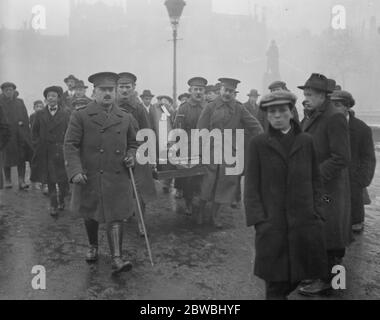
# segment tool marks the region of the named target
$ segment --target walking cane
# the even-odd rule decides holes
[[[132,168],[129,168],[129,171],[132,182],[133,189],[135,194],[137,205],[141,223],[143,228],[144,235],[149,256],[150,260],[152,266],[154,266],[151,250],[148,238],[144,220],[139,198],[137,190],[133,172]]]

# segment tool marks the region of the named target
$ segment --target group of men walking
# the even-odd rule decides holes
[[[180,107],[168,96],[158,96],[158,103],[152,104],[153,94],[145,89],[139,98],[136,89],[137,77],[131,73],[102,72],[90,76],[88,80],[94,87],[91,99],[86,96],[86,85],[72,75],[65,79],[68,89],[65,93],[59,85],[44,89],[45,107],[40,100],[35,103],[35,113],[29,121],[24,102],[15,96],[16,85],[9,83],[2,84],[0,100],[0,147],[4,156],[3,163],[6,189],[12,186],[10,168],[17,165],[20,189],[25,191],[25,161],[31,162],[31,181],[47,185],[50,198],[50,214],[55,217],[65,206],[65,198],[71,190],[71,209],[83,217],[89,243],[86,259],[90,264],[98,259],[98,223],[107,223],[107,234],[114,273],[131,270],[132,264],[122,258],[123,222],[136,212],[136,196],[140,199],[143,217],[148,202],[154,201],[157,197],[151,164],[140,165],[135,159],[139,144],[135,138],[140,129],[152,129],[158,138],[163,133],[159,130],[183,129],[188,135],[191,147],[191,129],[233,131],[233,140],[222,140],[222,148],[228,148],[236,155],[236,131],[244,128],[245,170],[238,176],[225,174],[230,165],[224,160],[220,163],[213,160],[214,150],[221,147],[212,141],[210,145],[211,162],[205,166],[205,175],[175,179],[176,197],[185,199],[186,213],[193,216],[198,224],[206,223],[208,211],[214,227],[221,228],[221,206],[226,205],[239,206],[241,177],[245,175],[244,190],[244,203],[248,226],[255,226],[256,234],[255,274],[266,282],[267,299],[283,299],[301,283],[299,293],[307,295],[318,295],[331,289],[331,268],[341,262],[351,238],[352,224],[360,232],[364,219],[363,192],[373,178],[376,161],[370,128],[355,117],[351,109],[356,104],[351,94],[335,88],[335,82],[319,74],[313,74],[303,86],[305,118],[300,122],[296,107],[297,97],[288,90],[284,82],[278,81],[271,84],[268,93],[257,103],[259,96],[257,90],[250,90],[248,103],[242,104],[236,98],[239,80],[221,77],[217,85],[209,85],[205,78],[195,77],[188,81],[189,91],[179,96]],[[133,192],[130,173],[131,167],[136,177],[137,194]],[[170,192],[172,180],[163,180],[163,192]],[[140,234],[144,235],[142,219],[138,219]],[[157,138],[157,157],[161,157],[160,142]],[[159,121],[166,121],[166,126],[161,126]]]

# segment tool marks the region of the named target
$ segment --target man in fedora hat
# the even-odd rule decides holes
[[[71,103],[74,99],[75,91],[75,87],[78,80],[74,75],[68,75],[64,80],[65,83],[67,87],[67,89],[63,94],[61,100],[62,105],[67,108],[70,112],[74,110],[73,109]]]
[[[199,118],[202,111],[206,107],[205,96],[205,92],[208,81],[202,77],[194,77],[188,81],[190,97],[188,101],[180,105],[174,121],[174,128],[182,129],[186,131],[188,139],[188,156],[190,159],[191,153],[191,130],[196,129]],[[186,208],[186,214],[191,215],[193,211],[193,199],[195,196],[199,196],[200,188],[200,177],[190,177],[188,178],[176,179],[176,183],[180,185],[181,190],[183,190],[183,196],[185,200]]]
[[[90,246],[86,258],[87,262],[95,262],[98,258],[98,223],[106,223],[107,237],[111,253],[113,274],[129,270],[133,267],[130,262],[124,261],[122,255],[123,221],[133,215],[133,194],[128,169],[134,166],[137,147],[136,134],[132,116],[118,107],[116,103],[116,90],[118,75],[111,72],[101,72],[90,76],[88,81],[94,85],[95,101],[72,113],[64,144],[64,152],[67,174],[70,182],[74,184],[72,195],[72,202],[73,210],[78,212],[85,221],[85,225]]]
[[[154,97],[150,90],[144,90],[140,97],[147,112],[149,115],[149,110],[152,105],[152,101]]]
[[[8,122],[11,135],[10,134],[10,139],[3,151],[4,170],[5,182],[5,188],[11,188],[13,187],[11,179],[11,167],[17,166],[18,174],[18,184],[20,190],[26,190],[29,186],[25,183],[26,161],[30,162],[33,152],[30,133],[29,119],[26,107],[23,100],[16,97],[15,95],[16,85],[10,82],[6,82],[1,85],[2,94],[0,98],[0,108],[2,108],[3,113]]]
[[[258,119],[263,127],[264,127],[264,122],[265,114],[259,107],[257,103],[258,99],[260,95],[256,89],[252,89],[247,95],[248,97],[248,101],[242,105],[249,111],[251,115]]]
[[[302,122],[302,126],[304,131],[312,135],[316,148],[318,162],[323,184],[324,192],[323,199],[325,203],[324,210],[324,218],[326,219],[325,232],[327,244],[327,251],[329,267],[329,272],[331,272],[333,266],[340,263],[345,254],[345,249],[348,245],[351,239],[350,196],[350,189],[348,168],[350,161],[350,149],[348,124],[343,114],[334,108],[328,95],[332,93],[332,88],[331,84],[325,76],[320,74],[312,74],[303,86],[297,87],[303,90],[305,99],[304,103],[305,111],[305,117]],[[317,295],[331,290],[331,274],[325,277],[327,278],[317,280],[300,288],[300,293],[306,295]]]
[[[64,163],[63,148],[64,137],[69,123],[70,115],[68,111],[59,104],[59,100],[62,96],[63,92],[62,88],[58,86],[52,86],[45,89],[43,93],[47,104],[45,108],[36,112],[32,128],[32,139],[34,147],[34,153],[31,164],[31,181],[37,183],[47,184],[50,201],[50,215],[54,217],[58,216],[58,210],[64,210],[65,205],[64,201],[68,191],[69,187]]]
[[[197,129],[206,129],[210,131],[215,129],[220,130],[224,135],[225,129],[231,129],[233,134],[236,134],[236,129],[243,129],[248,131],[250,136],[255,136],[263,132],[262,127],[257,119],[253,117],[241,103],[237,101],[235,97],[237,86],[241,81],[229,78],[221,78],[218,80],[222,83],[219,97],[205,107],[202,111],[197,124]],[[234,200],[238,179],[237,175],[226,175],[226,169],[228,166],[224,160],[222,164],[213,163],[215,159],[211,158],[211,163],[206,165],[207,173],[202,179],[200,199],[201,198],[198,222],[202,224],[204,216],[206,204],[209,200],[212,204],[211,216],[214,226],[220,228],[222,225],[219,216],[220,208],[222,204],[231,205]],[[223,147],[229,149],[236,151],[236,139],[232,138],[232,145],[228,145],[225,140]],[[210,143],[210,154],[214,155],[215,142]]]
[[[117,88],[117,98],[119,107],[133,116],[137,123],[135,128],[136,132],[143,129],[151,129],[148,113],[143,105],[138,98],[135,90],[137,78],[134,74],[127,72],[123,72],[118,75]],[[156,200],[156,191],[152,171],[149,164],[141,165],[137,162],[134,169],[137,187],[140,197],[142,212],[145,213],[146,203]],[[139,219],[138,220],[139,232],[141,236],[144,236],[142,225]],[[137,207],[135,207],[135,213],[137,213]]]
[[[352,229],[355,233],[359,233],[363,231],[365,214],[363,194],[365,189],[370,185],[375,173],[376,161],[376,157],[371,128],[362,121],[356,117],[352,109],[355,105],[355,100],[349,92],[340,90],[332,93],[330,98],[335,108],[344,114],[349,124],[351,156],[351,162],[349,167],[351,192],[351,207]]]

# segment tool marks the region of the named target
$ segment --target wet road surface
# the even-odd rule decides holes
[[[89,265],[83,260],[87,247],[87,241],[82,220],[67,210],[61,213],[56,220],[48,214],[48,199],[38,190],[18,191],[15,185],[12,190],[0,190],[0,299],[210,299],[238,299],[251,300],[264,298],[264,282],[252,275],[254,256],[254,229],[245,227],[244,210],[223,208],[223,230],[217,230],[208,225],[200,227],[184,214],[182,200],[175,200],[173,195],[164,195],[158,182],[159,200],[148,206],[146,219],[155,265],[151,267],[147,254],[144,239],[138,236],[136,217],[125,224],[124,250],[134,266],[132,271],[113,278],[110,274],[110,258],[104,228],[100,229],[99,239],[100,245],[100,258],[97,264]],[[366,211],[365,232],[357,237],[348,250],[344,263],[347,273],[347,289],[337,292],[332,296],[322,299],[380,299],[380,168],[377,168],[375,180],[369,190],[372,202]],[[46,290],[33,290],[31,283],[34,276],[31,272],[34,265],[43,265],[46,270]],[[293,292],[290,299],[308,299]]]

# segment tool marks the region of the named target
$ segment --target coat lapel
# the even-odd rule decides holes
[[[64,114],[62,110],[62,107],[58,107],[58,109],[54,116],[51,116],[50,112],[47,110],[48,115],[49,119],[48,126],[48,130],[51,131],[55,129],[56,127],[60,125],[64,118]]]
[[[90,103],[87,108],[87,113],[90,117],[91,121],[99,126],[103,127],[104,124],[107,118],[107,116],[101,106],[94,102],[92,103]]]
[[[119,124],[122,122],[123,115],[123,111],[122,111],[115,105],[114,105],[109,113],[107,118],[104,124],[103,125],[103,129],[106,129]]]
[[[312,125],[317,121],[326,109],[328,107],[329,101],[330,100],[326,100],[323,105],[318,108],[313,114],[310,119],[307,119],[303,125],[303,131],[307,132]]]
[[[290,158],[299,151],[302,147],[302,142],[301,144],[300,139],[297,138],[297,134],[295,140],[295,141],[292,147],[290,152],[289,157]]]
[[[284,161],[285,162],[287,162],[287,156],[286,156],[284,148],[281,145],[277,140],[277,139],[271,136],[269,136],[268,139],[268,145],[279,154]]]

